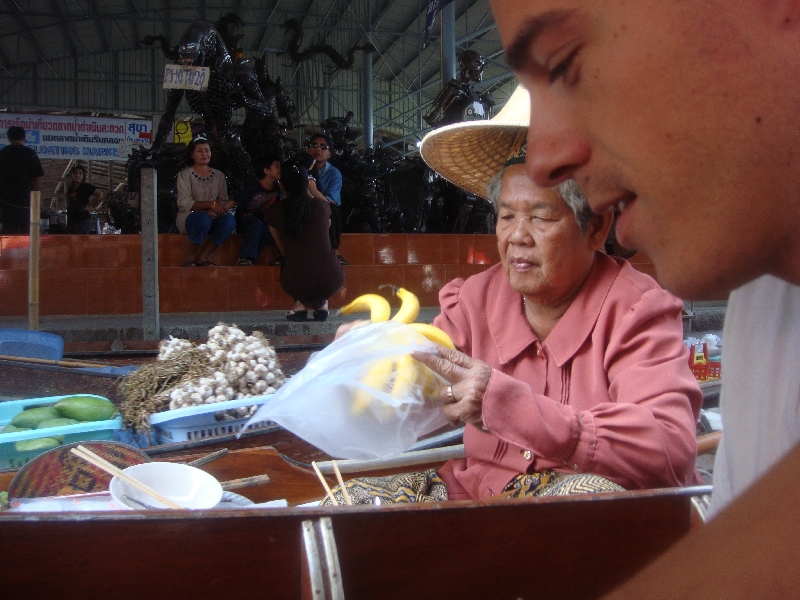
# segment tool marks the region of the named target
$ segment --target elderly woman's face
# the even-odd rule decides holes
[[[594,236],[581,234],[572,211],[555,190],[540,188],[534,184],[523,165],[515,165],[505,169],[498,204],[498,220],[496,230],[501,261],[513,289],[525,296],[527,301],[555,308],[571,300],[580,288],[591,268],[594,251],[600,246]]]

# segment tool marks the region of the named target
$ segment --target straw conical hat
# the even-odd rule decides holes
[[[520,131],[528,129],[530,114],[530,99],[527,90],[519,85],[500,112],[490,120],[471,121],[453,124],[431,131],[423,138],[420,148],[421,156],[429,166],[445,179],[473,194],[486,198],[486,188],[492,176],[501,171]]]

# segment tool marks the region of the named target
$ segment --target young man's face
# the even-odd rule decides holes
[[[318,165],[327,162],[331,155],[331,152],[328,144],[325,138],[314,138],[310,140],[308,147],[308,152],[316,161]]]
[[[731,289],[767,271],[785,276],[788,257],[800,256],[795,228],[800,216],[800,128],[798,90],[786,82],[798,80],[800,61],[788,59],[786,44],[794,28],[775,25],[784,23],[778,3],[751,3],[743,1],[625,0],[490,0],[509,63],[531,94],[531,119],[527,149],[527,167],[538,185],[553,186],[571,177],[577,180],[595,211],[622,210],[615,230],[622,244],[645,252],[654,261],[660,282],[684,298],[721,297]],[[793,227],[782,226],[788,216]]]

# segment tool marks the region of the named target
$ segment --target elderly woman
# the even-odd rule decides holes
[[[571,488],[595,490],[612,489],[653,488],[695,483],[695,420],[703,398],[688,367],[686,349],[682,342],[681,303],[625,261],[600,253],[614,215],[593,215],[572,181],[555,191],[536,188],[522,164],[514,164],[492,179],[488,196],[498,209],[497,239],[502,263],[474,277],[449,283],[439,292],[442,311],[433,323],[449,333],[460,352],[442,350],[441,359],[428,355],[417,357],[452,383],[444,391],[446,417],[453,423],[467,423],[464,438],[467,458],[447,463],[438,473],[447,485],[449,499],[486,497],[498,494],[562,493]]]
[[[448,461],[436,474],[428,471],[416,493],[416,500],[564,494],[689,485],[699,482],[694,466],[696,452],[695,423],[703,396],[688,366],[688,352],[682,341],[681,302],[624,260],[600,252],[613,221],[613,213],[593,214],[574,182],[568,181],[557,190],[538,189],[525,171],[525,112],[521,111],[517,129],[505,127],[508,158],[503,162],[480,154],[499,146],[481,137],[499,134],[497,120],[480,125],[458,125],[445,132],[451,143],[439,144],[442,128],[426,137],[421,151],[426,161],[453,183],[478,190],[490,176],[487,169],[501,170],[488,183],[488,196],[498,210],[497,239],[501,263],[465,280],[453,280],[440,291],[441,314],[433,322],[450,335],[459,351],[440,349],[440,353],[413,355],[450,382],[441,392],[446,417],[454,424],[466,424],[464,438],[466,458]]]
[[[189,236],[187,250],[184,260],[184,267],[199,266],[217,266],[209,260],[210,254],[228,239],[236,227],[235,217],[227,212],[236,204],[228,198],[226,177],[223,173],[210,167],[211,149],[206,138],[198,137],[188,144],[186,152],[188,165],[177,176],[178,210],[176,225],[179,231]]]

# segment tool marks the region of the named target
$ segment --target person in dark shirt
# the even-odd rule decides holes
[[[30,191],[41,191],[41,179],[44,175],[39,159],[34,150],[25,146],[25,130],[20,127],[10,127],[7,133],[10,144],[0,150],[0,221],[2,234],[29,234]]]
[[[327,202],[331,211],[331,226],[329,232],[331,245],[338,260],[344,265],[350,264],[338,251],[340,242],[342,226],[341,207],[342,176],[340,171],[328,162],[332,154],[331,150],[332,146],[330,138],[327,134],[320,132],[312,136],[307,146],[307,151],[315,160],[315,184],[309,187],[311,196]]]
[[[281,165],[280,158],[276,155],[268,155],[254,160],[254,169],[261,177],[240,190],[235,199],[237,207],[236,213],[237,231],[245,235],[240,248],[238,266],[252,266],[263,249],[267,244],[273,241],[273,237],[264,220],[265,210],[280,198],[281,193],[279,181],[281,174]]]
[[[89,209],[97,205],[103,198],[103,191],[86,181],[87,175],[86,167],[80,166],[74,166],[70,172],[73,180],[69,186],[67,192],[67,233],[74,234],[83,234],[92,233],[92,219]]]
[[[315,160],[307,154],[301,154],[282,166],[282,182],[285,192],[281,201],[272,204],[266,211],[265,220],[270,227],[275,240],[285,257],[285,263],[281,269],[279,282],[284,291],[295,300],[294,307],[285,317],[290,321],[306,321],[311,309],[315,321],[325,321],[328,316],[328,298],[337,292],[344,284],[344,271],[330,244],[329,233],[331,212],[327,200],[308,196],[308,170]]]

